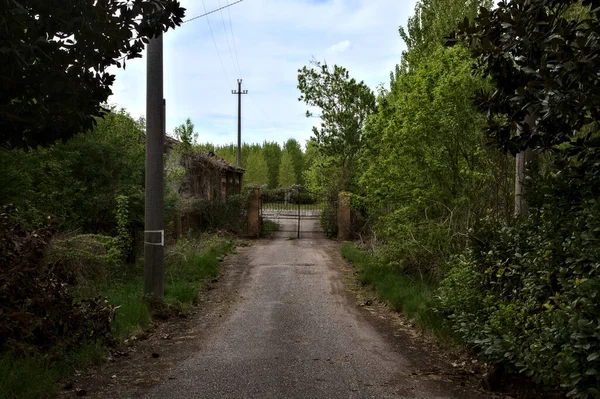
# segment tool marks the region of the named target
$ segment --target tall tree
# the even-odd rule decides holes
[[[332,68],[313,59],[309,66],[305,66],[299,70],[298,81],[298,87],[301,93],[298,101],[304,101],[307,105],[320,108],[321,127],[313,127],[313,133],[316,141],[324,155],[334,157],[338,168],[346,172],[341,181],[336,184],[340,188],[348,186],[352,178],[355,161],[362,147],[364,127],[368,116],[376,111],[376,99],[374,94],[364,82],[358,82],[349,76],[349,72],[343,67],[336,65]],[[311,111],[306,112],[307,117],[313,116]]]
[[[303,180],[304,158],[304,154],[300,145],[296,139],[290,138],[284,145],[284,150],[288,152],[291,155],[295,173],[295,180],[297,184],[303,184]]]
[[[279,187],[289,187],[297,183],[296,178],[293,161],[292,155],[287,151],[283,151],[279,171]]]
[[[262,150],[258,149],[250,151],[246,159],[246,172],[244,176],[244,185],[249,186],[257,186],[264,185],[268,184],[269,178],[268,173],[268,169],[266,161],[263,154]]]
[[[184,148],[189,149],[194,145],[198,137],[198,133],[194,131],[194,124],[192,123],[190,118],[187,118],[184,124],[174,128],[174,133],[177,139],[180,140]]]
[[[1,4],[0,29],[2,33],[0,45],[0,143],[13,147],[23,147],[49,144],[89,129],[95,124],[96,118],[106,111],[102,106],[112,93],[111,88],[116,76],[106,71],[110,66],[125,67],[126,60],[141,57],[145,43],[162,32],[181,24],[185,11],[176,0],[115,0],[93,1],[67,0],[60,1],[38,0],[2,0]]]
[[[466,18],[474,18],[481,7],[488,9],[492,6],[492,0],[459,1],[453,0],[419,0],[415,6],[415,14],[407,20],[407,28],[400,27],[399,32],[406,45],[407,49],[403,54],[402,58],[406,66],[410,61],[410,57],[414,59],[419,56],[432,52],[437,47],[445,43],[445,37],[453,32],[457,29],[458,24]]]
[[[265,158],[267,162],[269,173],[269,182],[268,187],[272,189],[278,187],[279,170],[279,166],[281,161],[282,150],[278,142],[266,142],[266,140],[263,144],[263,149]]]
[[[236,156],[237,152],[236,148],[237,147],[232,144],[225,146],[220,146],[216,147],[214,152],[228,162],[234,164],[236,163]]]

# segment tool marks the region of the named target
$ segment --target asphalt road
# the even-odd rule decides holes
[[[414,348],[405,354],[379,332],[360,310],[345,290],[336,262],[340,262],[337,244],[324,239],[280,239],[260,240],[246,250],[248,276],[239,288],[239,300],[203,340],[199,349],[169,372],[169,377],[149,391],[144,397],[151,398],[443,398],[477,398],[486,396],[452,382],[433,379],[414,378],[415,364]]]

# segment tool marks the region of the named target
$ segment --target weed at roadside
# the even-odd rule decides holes
[[[359,273],[360,282],[375,289],[380,300],[387,301],[394,310],[402,312],[416,321],[419,326],[430,331],[439,339],[446,341],[454,341],[451,332],[447,330],[441,317],[433,311],[434,295],[436,285],[433,280],[407,274],[395,268],[379,263],[376,258],[364,252],[351,243],[345,243],[341,245],[341,252],[345,259],[355,266]]]
[[[108,349],[98,342],[93,342],[61,354],[52,355],[37,353],[26,356],[17,356],[11,353],[4,353],[0,355],[0,399],[11,399],[48,398],[55,397],[56,381],[67,377],[76,370],[82,370],[102,363],[108,354]]]

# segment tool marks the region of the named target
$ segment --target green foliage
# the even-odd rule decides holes
[[[194,131],[194,124],[192,123],[190,118],[187,118],[184,124],[174,128],[174,133],[176,138],[180,141],[183,148],[188,150],[191,149],[197,140],[198,136],[198,133]]]
[[[173,220],[179,212],[184,206],[180,192],[186,181],[186,171],[181,162],[185,155],[191,153],[187,149],[181,148],[175,148],[170,151],[166,157],[164,165],[165,169],[164,186],[164,200],[165,220]]]
[[[266,142],[266,140],[263,144],[263,150],[265,159],[267,163],[268,168],[269,178],[268,188],[271,189],[277,188],[278,186],[279,169],[281,160],[282,150],[280,146],[277,142]]]
[[[350,243],[344,243],[341,247],[341,252],[345,259],[352,263],[359,272],[359,278],[362,284],[370,286],[375,289],[379,298],[383,301],[387,301],[394,310],[401,311],[416,321],[423,327],[429,328],[441,337],[447,337],[447,333],[439,318],[432,309],[436,284],[430,280],[425,280],[418,276],[414,276],[389,266],[375,257],[366,253]]]
[[[29,225],[38,226],[46,223],[48,215],[65,229],[83,228],[85,232],[117,234],[117,223],[115,211],[117,207],[117,197],[125,195],[128,199],[128,225],[131,230],[141,227],[143,223],[144,145],[144,121],[134,121],[124,110],[114,111],[98,121],[97,126],[88,134],[80,134],[65,143],[58,143],[49,147],[26,151],[18,149],[10,150],[0,148],[0,172],[3,176],[3,183],[0,187],[0,203],[13,203],[20,209],[19,217]]]
[[[11,346],[12,351],[4,351],[0,356],[0,398],[25,398],[54,397],[58,381],[72,374],[74,370],[81,370],[102,363],[108,353],[106,347],[98,343],[86,343],[81,339],[77,348],[56,352],[62,360],[56,360],[52,354],[35,351],[24,354],[19,351],[19,347]],[[198,240],[182,239],[166,250],[165,263],[166,284],[164,301],[170,306],[184,311],[196,303],[199,291],[206,283],[218,275],[220,265],[218,258],[233,250],[234,241],[213,236],[203,236]],[[113,335],[119,338],[129,338],[131,334],[148,326],[152,319],[150,308],[142,296],[143,282],[140,268],[121,273],[114,271],[108,283],[100,283],[85,288],[78,294],[90,296],[105,295],[110,305],[115,307],[115,316],[110,325]],[[105,322],[109,322],[109,317],[102,317]],[[3,306],[9,302],[2,298]],[[78,309],[79,305],[75,304],[73,309]],[[33,379],[36,383],[30,384]]]
[[[247,157],[245,166],[246,170],[243,181],[245,187],[267,185],[269,180],[268,167],[262,150],[258,149],[250,152]]]
[[[75,370],[82,370],[102,363],[108,354],[105,347],[92,343],[68,352],[64,353],[61,360],[52,360],[48,354],[30,354],[24,357],[5,352],[0,355],[0,399],[34,399],[55,397],[54,393],[59,380],[66,377]]]
[[[140,274],[141,270],[137,269],[137,273],[126,274],[119,276],[114,276],[109,285],[101,286],[98,292],[106,296],[110,304],[116,307],[115,317],[111,324],[111,330],[114,336],[119,338],[128,337],[134,332],[146,328],[151,321],[151,313],[147,301],[145,301],[142,295],[143,291],[143,281]]]
[[[336,65],[332,68],[313,59],[309,67],[305,66],[298,71],[298,88],[301,93],[299,101],[304,101],[307,105],[317,107],[321,109],[320,117],[322,121],[320,129],[313,126],[313,133],[318,144],[327,155],[339,155],[346,158],[344,164],[349,164],[354,155],[360,150],[362,142],[362,132],[368,116],[376,110],[375,94],[363,83],[350,78],[349,73],[345,68]],[[306,117],[312,116],[309,110]]]
[[[78,133],[92,128],[103,111],[101,104],[107,102],[115,76],[105,71],[112,66],[121,67],[125,60],[140,57],[148,39],[162,32],[181,24],[184,10],[176,0],[135,1],[111,0],[100,2],[83,2],[76,0],[67,0],[55,3],[44,0],[3,1],[3,11],[0,15],[0,24],[4,33],[0,50],[0,74],[3,88],[0,94],[0,140],[4,146],[25,148],[51,144],[60,139],[66,139]]]
[[[298,88],[301,93],[299,101],[304,101],[307,105],[320,108],[321,127],[313,127],[314,140],[323,157],[333,166],[334,173],[328,172],[327,187],[338,191],[342,189],[349,188],[353,179],[356,160],[360,154],[363,146],[363,133],[368,116],[376,111],[376,97],[364,82],[358,82],[350,76],[346,68],[336,65],[332,68],[313,59],[310,66],[305,66],[299,70],[298,81]],[[311,117],[312,113],[307,110],[307,117]],[[337,177],[337,181],[332,178]]]
[[[402,66],[397,68],[396,74],[406,73],[409,66],[423,62],[420,58],[429,54],[445,43],[445,38],[457,29],[458,24],[466,18],[474,18],[481,7],[488,9],[492,6],[492,1],[488,0],[467,1],[445,0],[419,0],[415,6],[415,14],[407,20],[407,28],[401,27],[399,32],[408,49],[402,54]],[[392,74],[392,81],[396,78]]]
[[[464,238],[472,219],[487,212],[498,192],[493,160],[498,157],[486,144],[483,128],[486,119],[471,105],[471,95],[488,87],[486,80],[471,75],[471,61],[466,50],[457,47],[450,50],[439,46],[409,71],[398,76],[390,92],[380,93],[378,113],[370,118],[366,130],[367,150],[362,162],[364,172],[360,178],[360,186],[364,195],[364,202],[369,213],[376,218],[376,234],[384,241],[388,259],[396,264],[425,271],[435,271],[445,260],[448,253],[461,251],[465,243]]]
[[[45,350],[51,347],[73,348],[86,343],[111,338],[109,325],[114,309],[104,304],[98,297],[75,302],[70,285],[76,280],[74,272],[63,267],[49,267],[44,258],[44,253],[52,232],[46,229],[28,230],[13,219],[14,211],[5,207],[0,217],[0,296],[3,322],[0,326],[0,349],[30,347]]]
[[[600,309],[597,298],[600,291],[600,252],[597,245],[600,228],[600,206],[595,198],[575,209],[556,202],[546,203],[529,218],[511,227],[500,227],[495,224],[484,224],[475,231],[472,248],[465,256],[459,259],[441,287],[439,309],[449,317],[451,327],[469,344],[479,349],[492,361],[505,363],[513,369],[547,385],[560,385],[570,391],[569,396],[580,398],[596,397],[598,393],[597,372],[600,366]]]
[[[489,117],[489,134],[500,148],[516,153],[526,148],[554,148],[563,143],[568,143],[575,155],[580,154],[583,160],[589,146],[598,147],[597,139],[592,139],[591,133],[582,138],[578,133],[585,127],[591,127],[591,132],[597,132],[600,115],[599,95],[600,87],[597,76],[600,60],[596,55],[600,49],[598,38],[598,21],[600,10],[596,1],[514,0],[500,3],[494,10],[482,12],[475,21],[460,24],[461,32],[457,35],[479,60],[485,75],[491,77],[498,87],[493,93],[480,93],[477,100],[480,107]],[[528,114],[539,116],[532,127],[523,121]],[[587,17],[582,19],[572,12],[574,7],[581,9],[582,5],[589,13],[579,12]],[[527,40],[522,39],[525,31]]]
[[[266,219],[262,219],[261,222],[261,231],[266,232],[271,232],[278,231],[280,227],[279,224],[273,221]]]
[[[337,237],[338,232],[337,211],[337,196],[331,197],[323,203],[320,218],[319,217],[320,224],[326,236],[330,238]]]
[[[121,259],[124,259],[130,252],[132,248],[132,233],[129,227],[130,222],[129,203],[129,198],[123,194],[116,197],[117,205],[115,212],[116,212],[116,221],[117,235],[115,238],[115,244],[118,249]]]
[[[54,265],[54,269],[60,269],[74,276],[78,285],[83,286],[90,284],[105,283],[109,280],[110,273],[122,265],[126,252],[122,252],[123,248],[123,242],[119,237],[115,237],[92,234],[82,234],[80,235],[67,235],[63,237],[58,236],[53,238],[46,253],[46,260]]]
[[[220,156],[228,162],[235,165],[237,164],[237,150],[235,146],[231,145],[228,146],[220,147],[215,148],[215,153]],[[246,158],[242,156],[242,160]]]
[[[175,246],[169,249],[165,256],[165,301],[185,309],[197,303],[199,291],[206,282],[218,276],[220,265],[218,257],[225,255],[232,250],[234,242],[215,236],[204,235],[198,240],[180,239]]]
[[[283,148],[285,152],[289,153],[291,157],[295,175],[294,180],[296,184],[304,185],[303,179],[304,163],[304,154],[300,145],[295,139],[288,139],[285,143]]]
[[[280,167],[279,168],[279,187],[290,187],[296,183],[296,175],[294,169],[293,159],[291,154],[285,149],[282,154]]]
[[[248,202],[247,195],[230,195],[224,200],[208,202],[203,201],[196,203],[194,207],[196,212],[200,215],[200,225],[203,232],[228,231],[237,234],[241,234],[245,231],[247,220],[247,207]]]
[[[472,233],[469,252],[454,261],[454,266],[442,284],[438,309],[448,317],[451,326],[466,343],[478,349],[488,357],[549,386],[559,385],[567,391],[569,397],[592,398],[600,396],[597,373],[600,367],[600,309],[598,305],[600,252],[597,244],[600,237],[600,207],[597,202],[600,189],[600,149],[598,138],[598,46],[598,6],[592,1],[514,1],[500,3],[493,11],[483,10],[475,21],[463,23],[458,37],[463,39],[478,58],[484,75],[490,77],[497,86],[493,94],[481,92],[476,102],[488,115],[488,132],[498,147],[514,153],[530,148],[549,150],[539,160],[539,167],[530,169],[526,192],[530,214],[507,225],[493,219],[481,223]],[[533,116],[534,124],[524,122],[526,115]]]
[[[279,143],[266,141],[261,144],[252,144],[244,143],[242,146],[242,161],[241,166],[247,170],[244,179],[244,185],[267,185],[267,189],[273,189],[281,186],[279,180],[283,151]],[[301,146],[295,139],[288,139],[284,145],[284,149],[287,150],[291,157],[293,179],[287,179],[295,183],[302,184],[306,167],[304,160],[305,156]],[[212,151],[234,165],[237,161],[237,146],[233,145],[215,146],[209,143],[205,143],[198,146],[203,150]]]
[[[26,357],[24,358],[16,357],[8,353],[2,353],[0,356],[0,399],[35,399],[39,398],[50,397],[49,392],[52,392],[58,378],[57,373],[51,368],[49,359],[41,357]]]

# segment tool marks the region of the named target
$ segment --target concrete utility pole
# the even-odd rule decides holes
[[[527,167],[529,163],[533,160],[533,150],[529,148],[516,155],[515,166],[515,203],[514,210],[515,216],[527,216],[529,212],[528,205],[524,197],[525,191],[525,183]],[[524,123],[528,125],[529,129],[533,129],[535,124],[536,119],[535,115],[530,114],[524,118]],[[519,127],[518,132],[519,136],[523,128]]]
[[[246,94],[249,92],[246,90],[242,91],[241,89],[242,79],[238,79],[238,91],[232,90],[232,94],[238,94],[238,137],[237,160],[237,167],[241,167],[241,94]]]
[[[145,220],[144,243],[144,293],[149,294],[158,299],[162,298],[164,293],[164,268],[163,264],[164,252],[164,227],[163,204],[164,168],[163,163],[164,141],[164,114],[166,105],[163,96],[163,39],[162,34],[156,38],[151,39],[147,48],[147,96],[146,119],[146,152],[145,185]]]

